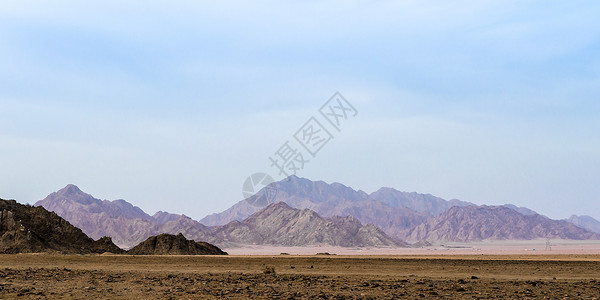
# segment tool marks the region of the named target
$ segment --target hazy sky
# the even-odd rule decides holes
[[[339,132],[329,128],[333,138],[296,175],[314,180],[338,182],[370,193],[383,186],[485,204],[511,203],[528,207],[554,218],[564,218],[576,213],[600,217],[600,1],[364,1],[190,1],[15,1],[3,1],[0,7],[0,197],[33,203],[71,182],[100,199],[124,199],[151,213],[161,210],[185,214],[198,219],[211,212],[221,211],[242,199],[242,183],[251,173],[266,172],[279,179],[268,159],[287,141],[294,142],[294,135],[311,116],[327,125],[317,111],[338,90],[359,113],[345,121]]]

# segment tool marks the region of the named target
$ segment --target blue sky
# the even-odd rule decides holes
[[[211,212],[222,211],[241,199],[241,186],[246,177],[255,172],[277,173],[267,159],[286,141],[338,90],[360,111],[297,175],[311,179],[338,182],[370,193],[383,186],[485,204],[515,203],[557,219],[574,214],[588,214],[600,219],[600,79],[600,3],[593,1],[278,1],[235,2],[151,1],[141,3],[122,1],[78,2],[4,1],[0,11],[0,197],[33,203],[71,182],[102,200],[122,198],[152,213],[160,209],[185,214],[198,219]]]

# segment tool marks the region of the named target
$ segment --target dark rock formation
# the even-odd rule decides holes
[[[179,233],[178,235],[162,234],[150,237],[127,252],[128,254],[137,255],[226,255],[228,254],[214,245],[204,242],[194,242],[196,241],[186,239],[183,234]]]

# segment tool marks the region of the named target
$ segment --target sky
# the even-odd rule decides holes
[[[253,173],[267,173],[277,180],[284,178],[270,161],[286,143],[309,161],[295,175],[313,180],[339,183],[371,193],[383,186],[483,204],[511,204],[525,206],[553,218],[567,218],[572,214],[600,217],[600,24],[600,2],[596,1],[214,1],[17,1],[4,1],[0,7],[0,197],[30,204],[71,183],[99,199],[124,199],[151,214],[159,210],[185,214],[196,219],[224,210],[242,199],[242,184]],[[308,154],[294,137],[312,117],[331,135],[315,155]],[[337,91],[354,107],[335,130],[319,111]]]

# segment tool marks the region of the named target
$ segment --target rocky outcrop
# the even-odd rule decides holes
[[[104,252],[119,253],[124,252],[114,244],[110,238],[105,237],[95,241],[86,235],[82,231],[54,213],[48,211],[42,207],[35,207],[20,204],[13,200],[0,200],[0,253],[28,253],[47,252],[73,254],[104,253]]]
[[[127,254],[136,255],[226,255],[228,254],[219,248],[211,244],[204,242],[194,242],[196,241],[186,239],[183,234],[179,233],[178,235],[162,234],[150,237],[141,243],[127,251]]]

